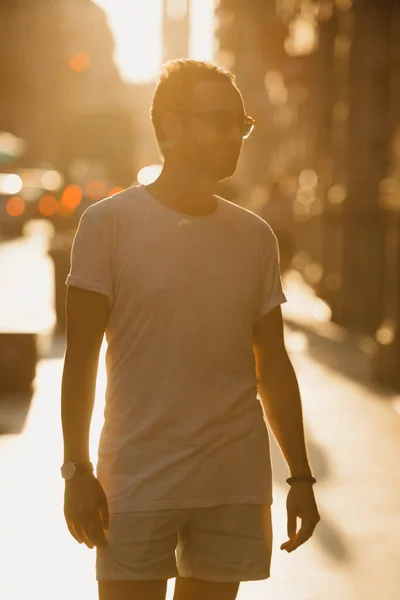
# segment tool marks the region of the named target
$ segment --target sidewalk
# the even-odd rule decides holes
[[[383,388],[372,381],[373,358],[377,348],[375,342],[366,336],[349,333],[343,328],[330,321],[331,315],[330,309],[326,303],[315,295],[312,289],[304,281],[299,273],[292,271],[287,274],[284,279],[284,286],[289,302],[283,306],[283,312],[286,324],[293,330],[300,331],[307,334],[311,342],[312,347],[317,344],[317,340],[324,341],[320,345],[320,351],[324,353],[323,359],[327,359],[331,366],[345,373],[350,377],[375,387],[377,391],[384,393]]]
[[[400,418],[394,409],[397,396],[371,382],[370,370],[373,347],[363,338],[350,335],[327,321],[329,310],[295,274],[284,282],[288,303],[284,307],[287,345],[297,373],[302,394],[305,426],[309,455],[318,483],[315,490],[322,518],[311,541],[291,555],[285,555],[278,549],[285,536],[286,517],[284,509],[286,466],[275,443],[272,443],[275,483],[274,518],[276,546],[271,580],[264,585],[270,599],[299,600],[397,600],[400,596],[400,575],[398,568],[400,557],[400,471],[398,466],[400,454]],[[262,598],[262,593],[239,598]]]
[[[315,490],[322,518],[311,541],[290,555],[278,549],[286,537],[286,515],[285,511],[287,467],[272,437],[271,444],[274,472],[274,546],[271,580],[242,584],[238,600],[400,600],[399,548],[400,530],[400,417],[393,407],[396,396],[371,384],[368,374],[369,353],[364,340],[356,340],[323,320],[326,309],[295,276],[285,286],[289,302],[284,308],[286,323],[286,340],[298,377],[302,394],[305,426],[309,455],[318,483]],[[60,413],[60,386],[62,367],[62,348],[60,344],[51,355],[42,359],[38,366],[35,392],[22,434],[0,436],[0,471],[6,484],[0,495],[0,510],[3,518],[0,524],[0,561],[2,566],[0,580],[0,599],[19,600],[39,596],[44,600],[97,600],[94,576],[94,552],[76,543],[66,529],[63,516],[63,485],[59,475],[62,453]],[[92,460],[95,458],[98,437],[102,422],[105,383],[104,353],[101,358],[92,433]],[[173,582],[170,582],[168,600],[172,598]]]
[[[282,306],[285,323],[287,328],[291,333],[287,341],[290,349],[296,350],[300,349],[305,334],[307,338],[307,350],[312,358],[328,366],[349,378],[365,386],[382,401],[387,401],[400,415],[400,396],[399,392],[376,381],[374,377],[375,363],[375,358],[378,347],[377,343],[370,337],[360,334],[350,333],[343,328],[330,321],[331,311],[325,302],[316,296],[313,290],[304,281],[300,274],[293,271],[285,276],[284,283],[285,291],[289,301]]]

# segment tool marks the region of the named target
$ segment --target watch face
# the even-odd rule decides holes
[[[63,465],[61,469],[62,477],[67,480],[70,479],[74,478],[76,474],[76,468],[73,462],[68,462]]]

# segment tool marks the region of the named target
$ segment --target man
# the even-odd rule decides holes
[[[304,439],[301,404],[296,377],[285,349],[280,304],[285,301],[280,278],[276,239],[265,220],[215,195],[216,183],[234,174],[244,139],[251,133],[255,121],[245,113],[242,97],[230,74],[208,63],[183,60],[167,63],[154,95],[151,116],[165,165],[159,179],[149,186],[136,186],[90,207],[82,218],[73,245],[71,271],[67,280],[67,339],[62,388],[62,417],[64,441],[65,517],[72,536],[90,548],[97,547],[96,566],[100,600],[164,600],[168,578],[176,577],[175,600],[234,600],[241,581],[269,578],[272,540],[271,517],[272,491],[267,419],[287,461],[293,479],[287,501],[289,540],[280,547],[290,552],[310,538],[319,519]],[[95,478],[89,458],[89,434],[99,353],[104,333],[108,339],[106,408]],[[297,532],[297,516],[303,521]]]

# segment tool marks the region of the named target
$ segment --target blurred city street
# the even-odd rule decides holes
[[[271,580],[244,584],[239,594],[240,600],[377,600],[398,600],[400,591],[400,471],[398,467],[400,452],[400,416],[396,410],[396,396],[370,383],[368,375],[368,356],[356,342],[323,323],[323,308],[294,275],[289,275],[286,284],[288,302],[285,312],[287,326],[286,339],[299,379],[303,399],[305,426],[311,462],[318,482],[315,489],[322,518],[313,538],[290,556],[278,548],[286,539],[285,501],[287,468],[272,439],[272,451],[274,466],[274,549]],[[0,469],[2,480],[0,499],[0,565],[0,597],[5,600],[25,600],[29,597],[39,597],[43,600],[95,599],[97,590],[94,575],[94,552],[76,543],[67,532],[63,516],[63,485],[59,470],[62,460],[60,408],[60,389],[64,346],[62,337],[55,337],[38,362],[32,400],[5,395],[0,400]],[[51,321],[53,273],[46,252],[48,236],[38,225],[27,232],[28,237],[0,244],[0,256],[7,252],[7,260],[0,261],[2,317],[8,314],[10,320],[28,310],[39,319],[45,331]],[[96,403],[92,432],[92,461],[96,456],[97,439],[101,428],[105,382],[103,352],[99,372]]]
[[[283,306],[286,344],[298,376],[303,404],[305,432],[321,520],[311,540],[290,555],[279,549],[287,539],[286,503],[288,468],[272,435],[274,547],[270,580],[242,584],[238,600],[400,600],[400,3],[371,0],[53,0],[0,0],[0,293],[0,600],[96,600],[95,551],[76,543],[67,530],[63,513],[61,382],[65,344],[65,283],[73,238],[85,209],[132,186],[154,184],[161,173],[161,197],[182,201],[185,214],[202,215],[212,192],[264,218],[276,233],[287,303]],[[91,435],[91,460],[97,463],[97,447],[103,421],[106,380],[104,343],[101,354]],[[168,600],[172,599],[174,581],[169,581]],[[117,228],[117,239],[123,239],[125,227]],[[231,170],[221,166],[232,155]],[[242,144],[240,162],[233,167]],[[245,104],[239,106],[237,89]]]

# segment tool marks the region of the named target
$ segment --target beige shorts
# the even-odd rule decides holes
[[[237,582],[267,579],[270,575],[272,544],[271,506],[267,505],[223,505],[203,508],[164,510],[111,514],[109,528],[107,532],[108,546],[96,549],[96,577],[98,581],[129,580],[149,580],[170,579],[178,576],[195,578],[208,581]]]

